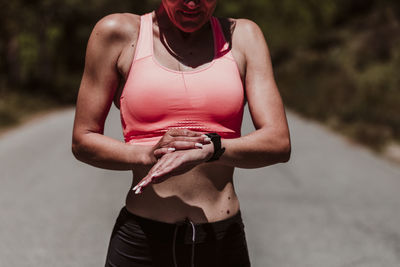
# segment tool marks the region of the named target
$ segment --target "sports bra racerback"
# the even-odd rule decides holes
[[[134,144],[155,145],[167,130],[177,128],[188,129],[205,133],[210,132],[216,132],[223,138],[236,138],[241,136],[241,127],[244,103],[244,91],[238,68],[223,34],[220,24],[214,16],[211,20],[214,39],[214,59],[203,68],[190,71],[176,71],[167,68],[158,63],[153,54],[153,36],[152,13],[141,16],[140,32],[133,61],[127,80],[120,99],[120,112],[125,142]]]

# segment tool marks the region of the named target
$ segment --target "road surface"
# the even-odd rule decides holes
[[[349,142],[319,125],[289,112],[288,117],[292,140],[292,156],[289,163],[251,170],[237,169],[235,173],[235,182],[240,201],[251,258],[253,267],[400,267],[400,167],[377,157],[367,150]],[[73,110],[64,110],[31,122],[7,133],[0,138],[0,267],[11,267],[39,266],[44,267],[82,266],[87,267],[103,266],[110,233],[116,217],[123,204],[125,195],[130,185],[130,173],[97,169],[79,162],[73,158],[70,150]],[[122,138],[118,112],[113,108],[107,123],[106,134],[116,138]],[[254,130],[247,112],[243,128],[244,134]]]

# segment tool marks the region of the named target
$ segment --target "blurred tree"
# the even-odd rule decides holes
[[[16,0],[2,3],[0,7],[0,32],[1,36],[0,55],[5,60],[0,63],[2,89],[9,88],[27,93],[42,94],[56,99],[62,103],[72,103],[75,98],[83,66],[85,46],[91,30],[97,20],[110,13],[133,11],[142,13],[154,6],[154,2],[149,1],[144,3],[135,1],[122,1],[90,0],[86,1],[74,0],[57,1],[53,0],[32,1],[22,0]]]
[[[216,16],[250,18],[258,23],[264,32],[270,48],[278,83],[284,98],[285,104],[299,112],[328,123],[347,132],[362,141],[380,147],[387,139],[394,138],[400,140],[400,77],[397,73],[400,66],[400,2],[396,0],[305,0],[301,1],[291,0],[272,1],[258,0],[232,0],[218,2]],[[130,12],[142,14],[156,8],[161,0],[134,1],[120,0],[29,0],[16,0],[0,2],[0,58],[0,94],[10,91],[40,95],[55,99],[60,103],[74,103],[83,69],[85,48],[91,29],[100,18],[108,14],[118,12]]]

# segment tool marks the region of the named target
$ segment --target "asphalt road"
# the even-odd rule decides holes
[[[288,117],[292,140],[292,157],[289,163],[251,170],[237,169],[235,173],[235,182],[240,201],[251,258],[253,267],[400,267],[400,167],[377,157],[364,148],[354,145],[319,125],[289,113]],[[103,266],[110,233],[116,217],[123,204],[125,195],[130,185],[130,172],[120,172],[97,169],[76,161],[70,151],[73,109],[54,113],[9,132],[0,138],[0,267],[11,267],[39,266],[48,267],[78,266],[91,267]],[[118,114],[114,108],[107,122],[107,135],[121,139],[121,129]],[[252,131],[250,119],[246,113],[243,134]]]

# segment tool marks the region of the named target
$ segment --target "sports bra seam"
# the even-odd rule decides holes
[[[135,59],[135,60],[132,65],[133,65],[137,62],[147,58],[152,56],[150,55],[145,56],[140,58]]]
[[[220,60],[228,60],[233,62],[236,66],[237,68],[236,60],[233,58],[226,56],[227,54],[223,56],[212,61],[205,67],[198,70],[188,71],[183,71],[173,70],[161,65],[150,55],[145,56],[141,58],[135,59],[134,62],[133,62],[130,70],[131,70],[136,62],[141,61],[150,57],[152,57],[153,61],[159,66],[166,71],[181,74],[189,74],[196,73],[200,72],[205,71],[210,68],[213,67],[214,63],[215,63]],[[130,74],[129,72],[128,77]]]
[[[157,61],[154,57],[155,56],[151,56],[154,63],[162,69],[169,72],[183,75],[188,74],[193,74],[205,71],[209,69],[214,65],[215,61],[216,60],[211,61],[206,67],[196,70],[188,71],[182,71],[170,69],[169,68],[164,66]]]
[[[136,135],[131,134],[125,137],[129,140],[139,139],[145,136],[147,136],[147,138],[151,138],[160,137],[163,135],[157,135],[168,131],[168,129],[183,128],[194,128],[189,126],[186,127],[170,127],[163,129],[154,130],[154,132],[150,133],[145,132],[141,131],[137,131],[138,134]],[[216,132],[228,134],[233,135],[237,133],[237,132],[233,130],[227,131],[229,130],[216,130]],[[201,127],[202,129],[207,130],[212,130],[213,132],[212,128],[208,127]]]

